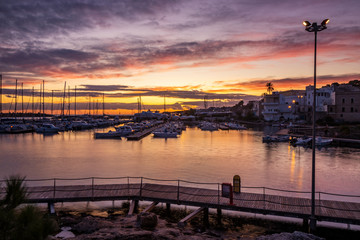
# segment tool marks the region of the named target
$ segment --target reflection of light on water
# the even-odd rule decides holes
[[[289,145],[288,146],[288,154],[291,159],[289,160],[291,161],[290,166],[290,181],[293,182],[297,182],[298,188],[298,189],[302,189],[303,181],[303,170],[299,163],[298,168],[299,169],[296,169],[296,159],[297,155],[296,150],[299,148],[294,148]],[[298,154],[298,159],[300,159],[300,150]],[[297,170],[297,174],[296,175],[296,170]]]
[[[295,163],[295,153],[293,149],[292,151],[290,144],[288,147],[288,151],[289,157],[291,154],[291,159],[290,174],[291,182],[294,181]]]

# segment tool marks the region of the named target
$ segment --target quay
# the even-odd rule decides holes
[[[146,129],[142,131],[140,131],[126,137],[128,139],[126,140],[133,141],[137,141],[149,135],[155,130],[163,126],[165,124],[159,124],[161,125],[157,125]]]
[[[255,213],[267,215],[290,217],[302,219],[306,225],[311,214],[311,205],[310,192],[289,191],[262,187],[242,187],[241,190],[246,189],[254,192],[248,192],[234,193],[232,205],[227,197],[223,197],[220,183],[199,183],[180,180],[162,180],[139,177],[97,178],[93,178],[69,179],[55,179],[25,180],[27,187],[28,196],[26,202],[29,203],[48,203],[49,209],[54,209],[54,203],[63,202],[107,201],[124,200],[132,200],[132,212],[139,201],[149,201],[154,202],[146,210],[151,210],[158,202],[165,203],[170,210],[170,204],[184,205],[198,207],[200,208],[187,218],[189,219],[202,211],[207,216],[209,208],[216,209],[221,220],[221,210],[229,210],[233,211]],[[321,192],[317,192],[316,207],[316,215],[317,221],[335,222],[349,224],[360,225],[360,196],[334,194]],[[1,185],[0,192],[0,198],[4,197],[5,193],[4,185]],[[180,224],[184,224],[185,219]],[[27,186],[30,184],[36,186]]]
[[[332,145],[334,146],[341,147],[347,147],[360,148],[360,140],[358,139],[337,138],[335,138],[337,137],[321,137],[324,139],[330,138],[333,139]],[[289,133],[289,130],[287,129],[282,129],[277,132],[276,131],[276,135],[282,136],[283,135],[288,135],[292,137],[302,137],[305,135],[303,134],[297,134]]]

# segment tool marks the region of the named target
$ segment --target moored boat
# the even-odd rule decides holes
[[[134,130],[132,129],[133,128],[127,125],[123,125],[125,126],[115,127],[116,131],[116,132],[120,134],[120,136],[125,137],[134,133]]]
[[[38,133],[57,133],[61,130],[57,127],[56,128],[53,124],[47,123],[43,123],[41,127],[37,128],[36,131]]]
[[[248,129],[244,126],[237,123],[229,123],[227,124],[230,129],[235,130],[246,130]]]
[[[110,130],[109,132],[103,133],[95,133],[95,135],[94,135],[96,139],[121,139],[121,133],[116,131],[112,131]]]
[[[218,130],[218,126],[214,123],[208,122],[203,122],[200,126],[199,128],[203,131],[216,131]]]
[[[157,138],[177,138],[178,134],[179,135],[178,131],[171,125],[167,125],[152,132],[154,137]]]

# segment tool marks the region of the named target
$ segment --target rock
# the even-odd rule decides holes
[[[160,229],[155,232],[154,235],[156,239],[177,239],[180,235],[181,234],[179,229],[170,228],[166,228],[164,229]]]
[[[116,232],[111,231],[107,231],[108,229],[104,230],[106,231],[101,231],[95,232],[91,234],[84,234],[77,237],[76,236],[76,240],[108,240],[123,239],[121,234],[120,234]]]
[[[143,229],[152,230],[157,226],[158,220],[157,215],[153,213],[152,213],[144,212],[146,213],[142,213],[137,216],[137,226],[138,226]]]
[[[65,217],[61,217],[60,219],[60,223],[61,221],[62,225],[69,226],[74,225],[80,222],[81,220],[81,218],[80,217],[66,216]]]
[[[60,228],[62,229],[60,230],[65,231],[70,231],[71,229],[71,227],[65,226]]]
[[[121,239],[126,240],[147,240],[156,239],[153,237],[153,233],[151,231],[147,231],[141,230],[139,231],[129,233],[131,234],[121,236],[120,240]]]
[[[75,236],[73,233],[67,230],[62,230],[61,232],[56,235],[55,234],[55,238],[59,238],[63,239],[74,238]]]
[[[74,232],[79,233],[92,233],[96,231],[101,228],[106,228],[113,227],[113,223],[110,222],[103,219],[95,218],[91,216],[87,216],[82,219],[82,221],[74,226],[73,227]]]
[[[209,235],[207,236],[215,237],[220,239],[221,237],[221,233],[216,233],[218,232],[207,230],[209,231],[207,231],[203,234]]]
[[[258,240],[325,240],[325,239],[318,237],[314,235],[296,231],[292,233],[286,233],[274,234],[266,236],[261,236],[255,239]]]

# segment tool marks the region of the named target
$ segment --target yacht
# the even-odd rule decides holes
[[[36,131],[38,133],[57,133],[61,130],[57,127],[56,128],[53,124],[47,123],[43,123],[41,127],[37,128]]]

